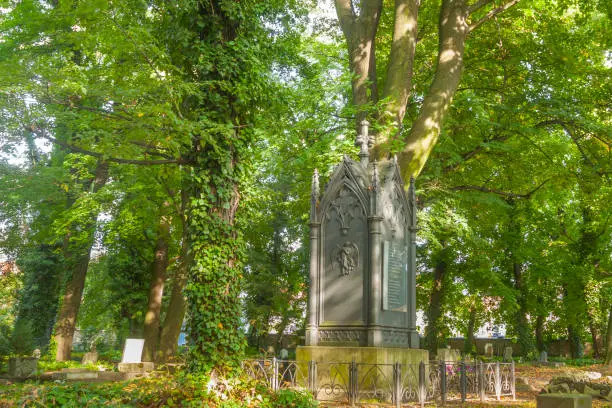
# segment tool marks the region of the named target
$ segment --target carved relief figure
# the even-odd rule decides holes
[[[344,276],[348,275],[356,270],[358,266],[359,256],[359,251],[357,246],[355,243],[346,241],[342,246],[338,246],[334,252],[333,257],[334,264],[336,265],[340,272],[340,275]]]

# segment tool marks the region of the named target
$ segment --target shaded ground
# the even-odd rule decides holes
[[[445,406],[462,407],[484,407],[488,408],[495,407],[536,407],[536,397],[540,392],[550,381],[553,377],[557,377],[570,372],[578,372],[583,371],[598,372],[602,374],[602,378],[592,382],[612,383],[606,376],[612,376],[612,370],[606,369],[601,365],[596,365],[584,367],[564,367],[556,368],[544,366],[540,367],[524,364],[518,364],[515,371],[516,379],[516,401],[512,401],[511,397],[502,397],[502,401],[489,400],[484,402],[476,401],[467,401],[465,404],[458,401],[448,401]],[[612,407],[612,402],[593,399],[593,408],[607,408]],[[386,407],[393,407],[393,405],[385,404],[358,404],[357,406],[363,408]],[[324,403],[320,405],[323,408],[343,408],[347,405]],[[440,405],[440,403],[427,403],[425,407],[435,407]],[[413,405],[402,405],[402,407],[410,407]]]

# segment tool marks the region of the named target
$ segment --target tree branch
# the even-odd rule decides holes
[[[517,4],[521,0],[512,0],[503,5],[490,11],[483,17],[469,26],[469,32],[471,32],[478,28],[479,26],[488,21],[499,14],[507,10]]]
[[[483,143],[472,150],[465,153],[461,154],[462,161],[449,165],[443,168],[443,171],[445,174],[456,169],[457,167],[473,157],[484,149],[485,149],[487,143],[494,142],[502,142],[508,139],[514,135],[512,133],[507,135],[502,135],[489,139],[483,141]]]
[[[451,190],[456,191],[479,191],[483,192],[496,194],[502,196],[510,198],[523,199],[529,199],[536,192],[546,184],[551,179],[547,179],[542,183],[538,186],[532,190],[526,193],[516,193],[508,192],[496,189],[493,189],[482,186],[467,185],[461,186],[457,186],[451,187]]]
[[[540,123],[535,126],[537,127],[541,127],[553,125],[558,125],[562,127],[564,131],[568,134],[578,149],[584,161],[591,166],[594,165],[586,153],[583,148],[578,142],[578,138],[570,128],[571,122],[564,122],[560,120],[555,119],[553,120],[545,121]]]
[[[163,149],[145,142],[137,141],[131,141],[130,143],[137,146],[141,147],[146,150],[145,151],[146,153],[164,158],[170,160],[174,159],[174,157],[168,154],[163,152],[162,150],[166,150],[167,151],[169,149],[163,148]]]
[[[485,6],[486,5],[491,3],[493,1],[491,0],[479,0],[473,4],[469,6],[468,5],[467,11],[468,15],[469,15]]]
[[[347,42],[351,43],[352,28],[356,18],[355,14],[353,10],[352,5],[350,0],[335,0],[335,5],[340,25],[347,39]]]
[[[432,83],[424,99],[419,115],[413,123],[410,130],[404,139],[404,146],[397,156],[402,175],[406,181],[420,173],[438,139],[445,115],[446,114],[458,87],[463,69],[463,59],[468,28],[466,20],[464,0],[443,0],[439,18],[439,45],[437,65]],[[384,148],[379,150],[384,152]]]
[[[57,145],[77,153],[83,154],[98,158],[102,158],[106,161],[122,164],[145,165],[183,164],[191,164],[190,162],[181,158],[158,160],[145,160],[129,159],[114,157],[108,157],[101,153],[81,148],[59,140],[51,136],[44,134],[39,134],[39,136]]]

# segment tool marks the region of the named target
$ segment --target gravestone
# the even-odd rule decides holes
[[[140,363],[141,361],[144,344],[144,339],[131,339],[127,338],[125,343],[122,358],[122,363]]]
[[[539,361],[541,363],[547,363],[547,353],[546,351],[542,351],[540,352]]]
[[[554,393],[552,394],[539,394],[536,399],[537,401],[537,408],[592,408],[592,398],[590,395],[580,394],[558,393]]]
[[[488,357],[492,357],[494,354],[494,348],[492,343],[486,343],[484,347],[484,355]]]
[[[511,346],[508,346],[504,348],[503,356],[503,360],[506,361],[512,361],[513,349]]]
[[[118,364],[118,371],[125,373],[135,373],[139,374],[148,372],[153,370],[154,366],[153,362],[142,362],[142,353],[144,345],[144,339],[126,339],[121,363]]]
[[[34,376],[38,368],[38,357],[10,357],[8,361],[8,376],[12,378],[17,378],[22,379]]]
[[[89,364],[96,364],[98,360],[98,353],[95,351],[85,352],[80,363],[84,365]]]
[[[310,222],[310,279],[306,347],[337,347],[323,352],[330,361],[337,361],[343,348],[346,352],[345,360],[351,361],[353,356],[361,356],[367,360],[365,348],[378,348],[377,357],[372,356],[369,362],[382,362],[380,355],[396,356],[399,349],[419,349],[419,339],[416,327],[416,200],[414,179],[410,180],[409,190],[405,188],[396,159],[370,162],[367,147],[369,138],[365,121],[358,139],[361,149],[359,162],[347,157],[335,168],[323,193],[319,190],[319,177],[315,170],[312,184]],[[414,350],[414,361],[418,362],[428,353],[423,350]],[[298,358],[309,360],[314,356],[298,348]]]
[[[415,262],[416,218],[416,202],[413,180],[406,194],[397,162],[393,160],[371,163],[364,157],[360,163],[346,157],[333,173],[324,194],[319,197],[318,174],[313,179],[311,218],[311,277],[309,318],[306,333],[306,345],[329,345],[407,347],[418,348],[418,337],[416,329]]]
[[[439,348],[438,350],[437,348],[437,353],[436,357],[438,361],[443,362],[441,361],[448,362],[457,362],[461,360],[461,355],[460,351],[456,349],[446,348]]]

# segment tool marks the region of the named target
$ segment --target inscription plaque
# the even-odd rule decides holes
[[[383,241],[383,310],[407,312],[407,298],[406,293],[407,287],[406,283],[407,277],[407,249],[403,242],[391,241]]]

